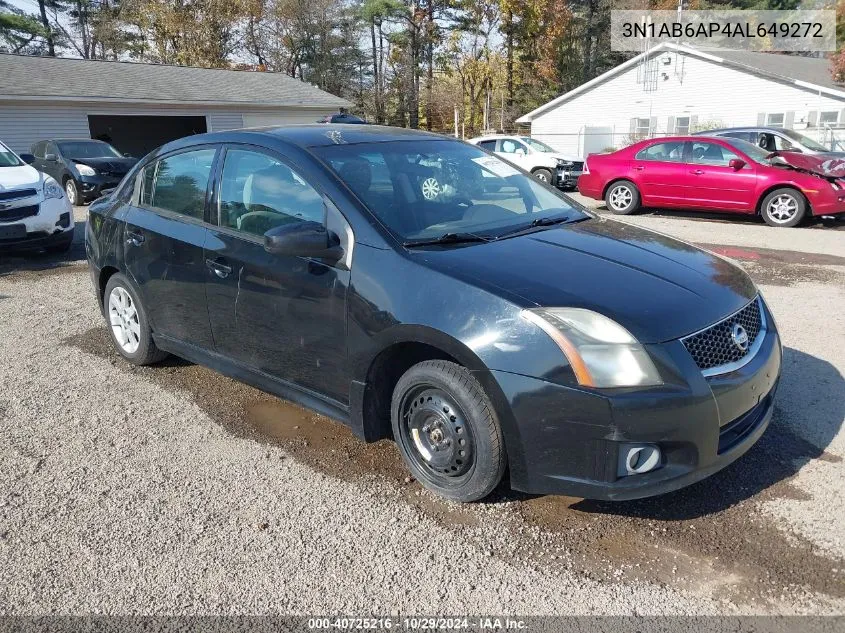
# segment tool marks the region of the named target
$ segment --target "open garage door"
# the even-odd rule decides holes
[[[182,137],[206,132],[207,126],[205,116],[158,116],[136,115],[88,115],[88,120],[91,138],[109,142],[120,151],[139,158],[163,144]]]

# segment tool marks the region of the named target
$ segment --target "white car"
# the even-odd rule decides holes
[[[30,166],[4,144],[0,142],[0,251],[13,250],[45,249],[52,252],[63,252],[70,248],[74,232],[73,209],[62,188],[55,180]]]
[[[474,138],[467,141],[491,152],[532,174],[540,180],[560,188],[574,189],[583,169],[584,159],[556,151],[548,145],[526,136],[508,135],[493,135]]]

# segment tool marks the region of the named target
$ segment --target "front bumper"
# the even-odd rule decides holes
[[[37,207],[37,212],[26,217],[5,221],[0,218],[0,251],[36,249],[66,244],[72,241],[74,228],[73,210],[66,197],[59,199],[52,198],[45,200],[41,199],[22,201],[28,206]],[[9,209],[10,213],[16,209]]]
[[[508,451],[513,461],[511,483],[515,489],[538,494],[558,494],[602,500],[625,500],[651,496],[679,489],[717,472],[743,455],[762,435],[771,421],[774,396],[781,369],[782,349],[776,330],[771,326],[753,360],[733,372],[705,378],[680,341],[648,347],[652,357],[673,375],[665,386],[646,389],[615,389],[610,393],[565,386],[525,376],[496,371],[491,372],[505,395],[516,423],[517,437],[511,437]],[[626,444],[656,444],[661,450],[661,466],[644,474],[618,476],[619,454]]]
[[[562,168],[558,168],[556,175],[556,186],[560,188],[572,189],[576,188],[578,179],[582,173],[581,171],[572,171]]]
[[[85,201],[93,201],[101,196],[103,190],[111,189],[117,187],[124,177],[123,175],[112,175],[98,174],[94,176],[82,176],[76,179],[80,196]]]
[[[831,188],[830,190],[826,189],[813,193],[805,192],[808,198],[811,213],[816,216],[823,215],[833,215],[845,213],[845,189],[834,190]]]

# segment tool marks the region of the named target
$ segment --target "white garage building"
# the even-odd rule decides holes
[[[845,87],[832,81],[828,60],[823,59],[732,50],[705,51],[682,45],[661,44],[523,116],[516,122],[531,125],[531,135],[564,152],[586,155],[612,147],[620,148],[640,138],[685,133],[708,128],[764,125],[790,128],[837,149],[845,149]]]
[[[111,142],[122,151],[140,157],[163,143],[188,134],[267,125],[310,123],[351,103],[283,74],[60,58],[0,54],[0,139],[17,152],[27,152],[35,141],[54,138],[98,138]]]

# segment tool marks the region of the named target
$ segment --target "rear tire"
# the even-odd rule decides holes
[[[795,227],[803,220],[807,210],[807,202],[802,193],[790,188],[781,188],[772,191],[764,197],[761,203],[761,214],[765,222],[771,226],[780,227]]]
[[[553,176],[551,171],[547,169],[543,168],[539,168],[532,172],[535,178],[545,183],[550,185],[552,181]]]
[[[415,478],[426,488],[439,495],[458,502],[470,502],[483,499],[499,484],[505,471],[506,459],[503,437],[491,403],[478,382],[466,368],[448,361],[432,360],[413,365],[400,379],[394,390],[391,406],[391,418],[394,436],[403,459]]]
[[[640,206],[640,195],[638,189],[632,182],[625,180],[621,180],[611,184],[607,190],[605,196],[605,201],[608,208],[613,214],[626,215],[631,214],[638,210]]]
[[[125,359],[134,365],[149,365],[159,362],[168,356],[168,353],[158,349],[154,343],[146,312],[132,283],[123,274],[117,273],[108,279],[104,293],[103,306],[111,337],[117,351]]]

